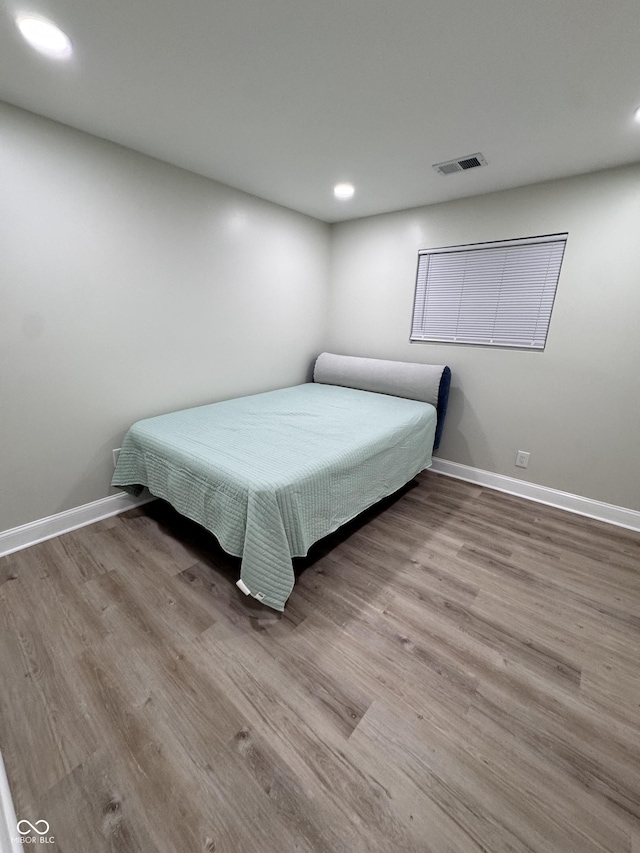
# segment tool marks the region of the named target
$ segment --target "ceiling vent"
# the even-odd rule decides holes
[[[452,160],[432,165],[433,167],[440,175],[447,175],[487,165],[487,162],[481,153],[477,153]]]

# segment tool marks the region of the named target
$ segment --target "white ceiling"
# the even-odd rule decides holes
[[[0,99],[330,222],[456,198],[640,160],[640,125],[633,121],[633,112],[640,104],[640,2],[634,0],[292,0],[1,0],[0,5]],[[12,20],[17,12],[37,13],[54,21],[72,38],[74,58],[64,63],[39,56],[21,38]],[[443,177],[434,172],[431,164],[480,151],[487,158],[488,167]],[[348,203],[333,199],[332,186],[340,180],[355,183],[356,195]]]

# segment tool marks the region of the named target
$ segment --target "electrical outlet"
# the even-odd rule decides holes
[[[118,459],[120,451],[120,448],[112,450],[113,457],[113,461],[114,469],[117,465]]]
[[[517,451],[515,463],[516,467],[527,468],[529,463],[530,453],[523,451]]]

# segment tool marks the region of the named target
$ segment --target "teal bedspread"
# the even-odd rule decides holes
[[[295,582],[291,557],[305,555],[312,544],[382,498],[394,492],[430,464],[436,423],[436,410],[431,404],[348,388],[312,383],[226,401],[138,421],[125,436],[112,484],[137,495],[145,485],[155,495],[168,501],[177,511],[213,532],[226,552],[242,558],[241,579],[255,597],[276,610],[283,610]]]

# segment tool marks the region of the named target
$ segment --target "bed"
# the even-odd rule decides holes
[[[449,367],[400,363],[322,353],[315,363],[313,382],[154,417],[133,424],[123,441],[112,483],[136,496],[144,487],[214,534],[225,551],[242,559],[239,589],[277,611],[282,611],[294,585],[293,557],[306,555],[310,546],[384,497],[390,495],[431,464],[432,450],[439,442],[446,409],[450,377]]]

